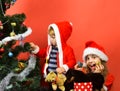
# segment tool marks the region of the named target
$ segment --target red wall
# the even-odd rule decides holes
[[[26,25],[31,27],[33,29],[33,33],[25,40],[34,42],[37,44],[42,48],[43,47],[47,44],[47,28],[50,23],[58,21],[67,20],[72,22],[73,24],[73,32],[68,42],[74,49],[76,57],[77,60],[81,60],[82,62],[82,52],[84,48],[84,43],[88,40],[93,40],[104,46],[107,52],[109,57],[108,66],[111,73],[115,76],[115,80],[111,91],[116,91],[120,88],[119,83],[120,85],[120,73],[118,72],[120,68],[119,64],[120,46],[120,1],[118,0],[17,0],[17,1],[14,6],[9,9],[7,13],[12,14],[24,12],[25,13],[27,17],[26,21]]]

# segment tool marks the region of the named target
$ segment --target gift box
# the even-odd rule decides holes
[[[93,88],[92,82],[81,82],[79,83],[75,82],[74,85],[74,91],[92,91],[92,86]]]

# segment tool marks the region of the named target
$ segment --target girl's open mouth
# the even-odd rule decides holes
[[[90,64],[89,67],[92,71],[95,70],[96,66],[95,62],[94,64]]]

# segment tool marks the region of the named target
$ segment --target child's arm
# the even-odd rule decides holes
[[[30,43],[31,47],[32,53],[37,54],[39,51],[39,47],[32,42]]]
[[[68,48],[65,48],[63,53],[64,55],[62,68],[63,67],[65,70],[66,73],[70,68],[74,68],[74,66],[76,63],[76,61],[74,53],[72,48],[71,47],[67,47]]]
[[[57,73],[64,73],[65,71],[66,70],[62,67],[59,67],[56,69]]]
[[[114,76],[112,74],[108,73],[108,75],[106,77],[104,85],[105,85],[105,86],[108,90],[109,91],[110,90],[112,85],[114,81]]]
[[[76,63],[76,61],[74,53],[72,48],[68,47],[64,49],[63,54],[64,55],[63,58],[63,65],[62,66],[57,68],[56,71],[59,73],[63,73],[67,72],[70,68],[74,68],[74,66]]]
[[[32,53],[37,55],[38,57],[43,58],[46,56],[46,49],[48,48],[44,48],[40,49],[38,45],[35,45],[35,44],[31,42],[30,44],[31,46]]]

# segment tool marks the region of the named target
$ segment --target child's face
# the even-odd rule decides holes
[[[93,72],[97,69],[95,68],[99,66],[96,66],[101,64],[101,60],[100,59],[97,55],[91,54],[89,55],[87,55],[86,60],[85,58],[87,66],[91,69],[92,73]]]
[[[57,46],[56,39],[55,35],[54,30],[50,29],[52,30],[49,30],[50,39],[51,45],[56,46]]]

